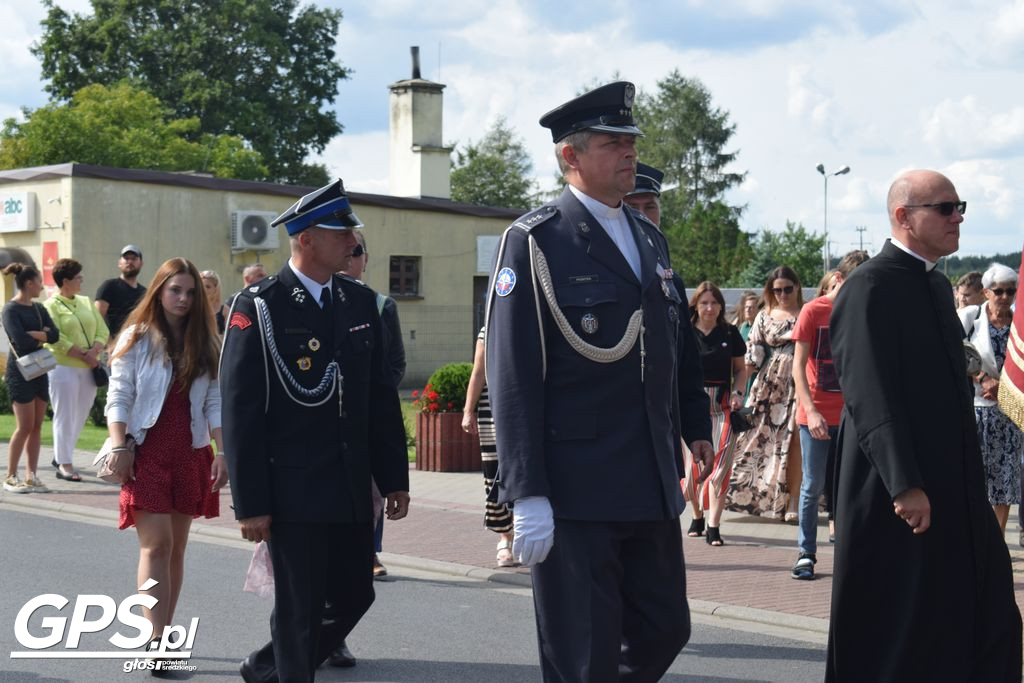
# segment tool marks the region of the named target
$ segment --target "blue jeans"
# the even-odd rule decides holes
[[[828,440],[820,440],[812,437],[807,425],[799,425],[799,433],[802,455],[802,480],[800,492],[798,545],[800,553],[815,554],[817,547],[816,539],[819,501],[825,487],[827,463],[829,458],[834,456],[834,447],[838,427],[828,427]]]

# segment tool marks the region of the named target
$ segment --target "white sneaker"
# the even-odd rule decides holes
[[[14,493],[29,493],[31,490],[26,484],[18,479],[17,475],[11,475],[4,480],[3,489],[6,491]]]

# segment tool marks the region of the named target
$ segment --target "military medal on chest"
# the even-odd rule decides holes
[[[660,262],[656,265],[656,271],[661,280],[661,288],[666,299],[672,299],[672,295],[669,283],[672,279],[674,275],[674,271],[669,268],[664,268]]]
[[[307,343],[309,350],[315,352],[319,350],[321,346],[320,341],[316,337],[312,337]]]
[[[588,312],[581,317],[581,327],[584,332],[591,335],[597,332],[599,328],[599,321],[596,315]]]

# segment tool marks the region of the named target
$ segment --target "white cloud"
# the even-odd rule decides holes
[[[748,174],[740,185],[738,189],[741,192],[750,195],[754,194],[761,188],[761,183],[752,175]]]
[[[1017,0],[1000,8],[993,19],[984,25],[987,49],[1006,57],[1010,57],[1024,53],[1024,1]]]
[[[801,65],[789,68],[788,87],[788,111],[791,116],[802,123],[809,123],[815,128],[821,130],[832,121],[833,98],[826,87],[821,85],[813,78],[809,67]]]
[[[876,204],[876,198],[879,193],[877,188],[867,178],[853,177],[846,182],[833,180],[833,188],[840,182],[843,182],[842,191],[835,194],[839,195],[835,201],[834,208],[844,211],[855,212],[864,212],[874,208]]]
[[[340,177],[344,179],[346,189],[352,191],[379,194],[388,194],[388,152],[389,136],[387,131],[374,131],[360,134],[343,134],[337,137],[328,144],[323,153],[315,162],[326,164],[330,177]]]
[[[37,29],[33,30],[29,28],[30,18],[26,17],[23,8],[13,3],[0,3],[0,26],[4,26],[3,34],[0,38],[0,64],[5,65],[0,71],[0,84],[5,90],[11,86],[24,81],[26,72],[38,74],[39,64],[35,57],[30,53],[29,49],[36,36]]]
[[[973,219],[978,214],[981,218],[979,224],[984,224],[987,218],[995,217],[1000,220],[1006,220],[1019,214],[1015,191],[1007,175],[1010,170],[1004,162],[996,160],[981,159],[955,162],[946,167],[943,171],[955,183],[959,196],[968,202],[967,220]]]
[[[976,95],[967,95],[958,100],[945,100],[936,105],[925,117],[923,139],[926,143],[940,146],[952,155],[971,156],[984,156],[1020,153],[1024,144],[1024,106],[1016,106],[1009,110],[992,112],[979,103]]]

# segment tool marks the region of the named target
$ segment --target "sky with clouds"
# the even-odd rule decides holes
[[[649,92],[672,68],[703,81],[737,127],[732,146],[740,152],[734,170],[747,171],[747,179],[726,198],[747,207],[740,225],[746,230],[781,229],[789,219],[821,232],[824,206],[823,178],[814,168],[821,162],[829,172],[849,164],[852,172],[828,180],[828,220],[832,254],[858,247],[862,228],[865,247],[876,250],[889,232],[883,202],[889,183],[902,170],[919,167],[939,169],[951,178],[969,207],[961,235],[961,255],[1017,251],[1024,241],[1021,202],[1024,180],[1024,1],[942,0],[651,0],[567,0],[554,4],[537,0],[388,0],[358,1],[320,0],[315,4],[344,10],[336,50],[353,77],[341,83],[335,110],[346,131],[330,143],[320,159],[354,191],[387,193],[388,84],[410,77],[409,45],[420,45],[424,77],[445,83],[444,138],[449,145],[479,139],[498,116],[505,116],[527,143],[541,187],[549,188],[556,169],[549,134],[536,123],[540,115],[571,97],[581,86],[619,74]],[[34,0],[0,0],[0,65],[0,117],[46,103],[38,62],[27,49],[39,36],[43,7]],[[57,0],[68,11],[89,12],[88,0]]]

